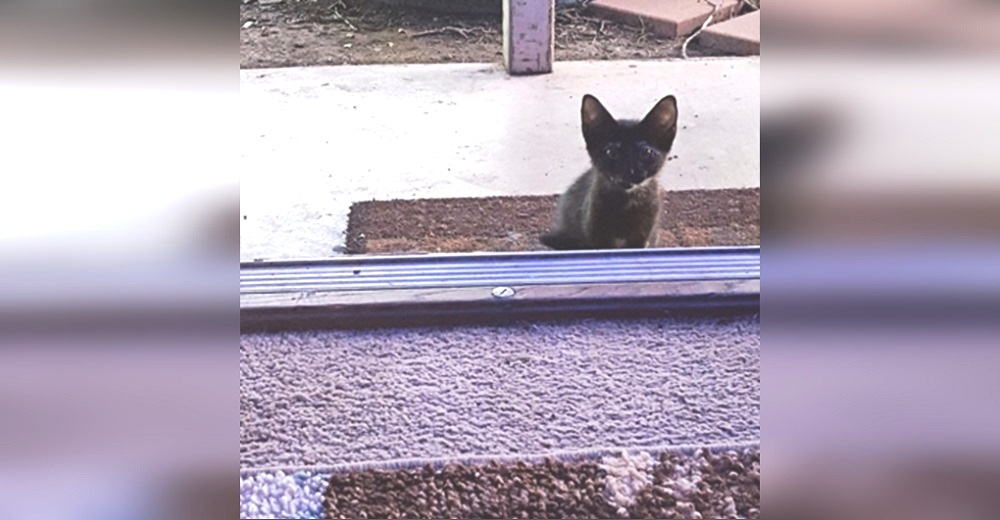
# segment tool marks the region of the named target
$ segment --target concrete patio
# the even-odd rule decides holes
[[[616,117],[641,118],[658,99],[671,93],[679,98],[680,128],[673,155],[660,177],[666,190],[759,187],[760,58],[749,57],[651,61],[557,62],[553,74],[510,78],[499,64],[460,64],[353,66],[241,70],[241,106],[243,114],[243,147],[241,151],[241,261],[329,257],[340,255],[349,208],[353,202],[368,200],[510,195],[538,195],[559,193],[589,165],[579,127],[580,98],[587,92],[596,95]]]

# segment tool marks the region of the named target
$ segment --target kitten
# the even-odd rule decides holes
[[[588,94],[583,97],[581,112],[583,134],[592,167],[572,184],[559,200],[556,230],[540,237],[542,244],[555,250],[656,247],[661,196],[655,176],[663,166],[676,136],[678,111],[675,96],[668,96],[660,100],[641,121],[615,120],[596,98]]]

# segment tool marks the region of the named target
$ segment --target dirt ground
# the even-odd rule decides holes
[[[409,8],[391,7],[368,0],[281,0],[277,3],[262,5],[259,0],[243,0],[240,9],[241,37],[241,68],[259,68],[319,65],[462,62],[501,62],[502,27],[500,15],[464,14],[442,14]],[[556,24],[556,60],[605,60],[679,57],[682,39],[663,39],[642,29],[590,16],[582,6],[567,6],[558,8]],[[688,50],[690,56],[706,56],[719,54],[692,44]]]

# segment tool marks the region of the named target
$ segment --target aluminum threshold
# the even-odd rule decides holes
[[[568,316],[579,317],[661,315],[672,312],[755,312],[759,309],[760,285],[760,247],[727,247],[563,252],[442,254],[345,257],[320,261],[241,263],[240,282],[241,331],[311,328],[342,328],[463,323],[489,323]]]

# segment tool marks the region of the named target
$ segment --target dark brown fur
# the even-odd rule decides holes
[[[556,230],[540,237],[542,244],[556,250],[656,247],[661,198],[656,176],[665,162],[676,135],[677,107],[675,97],[668,96],[659,101],[642,121],[615,120],[595,97],[585,94],[581,109],[582,128],[592,167],[577,179],[559,199]]]

